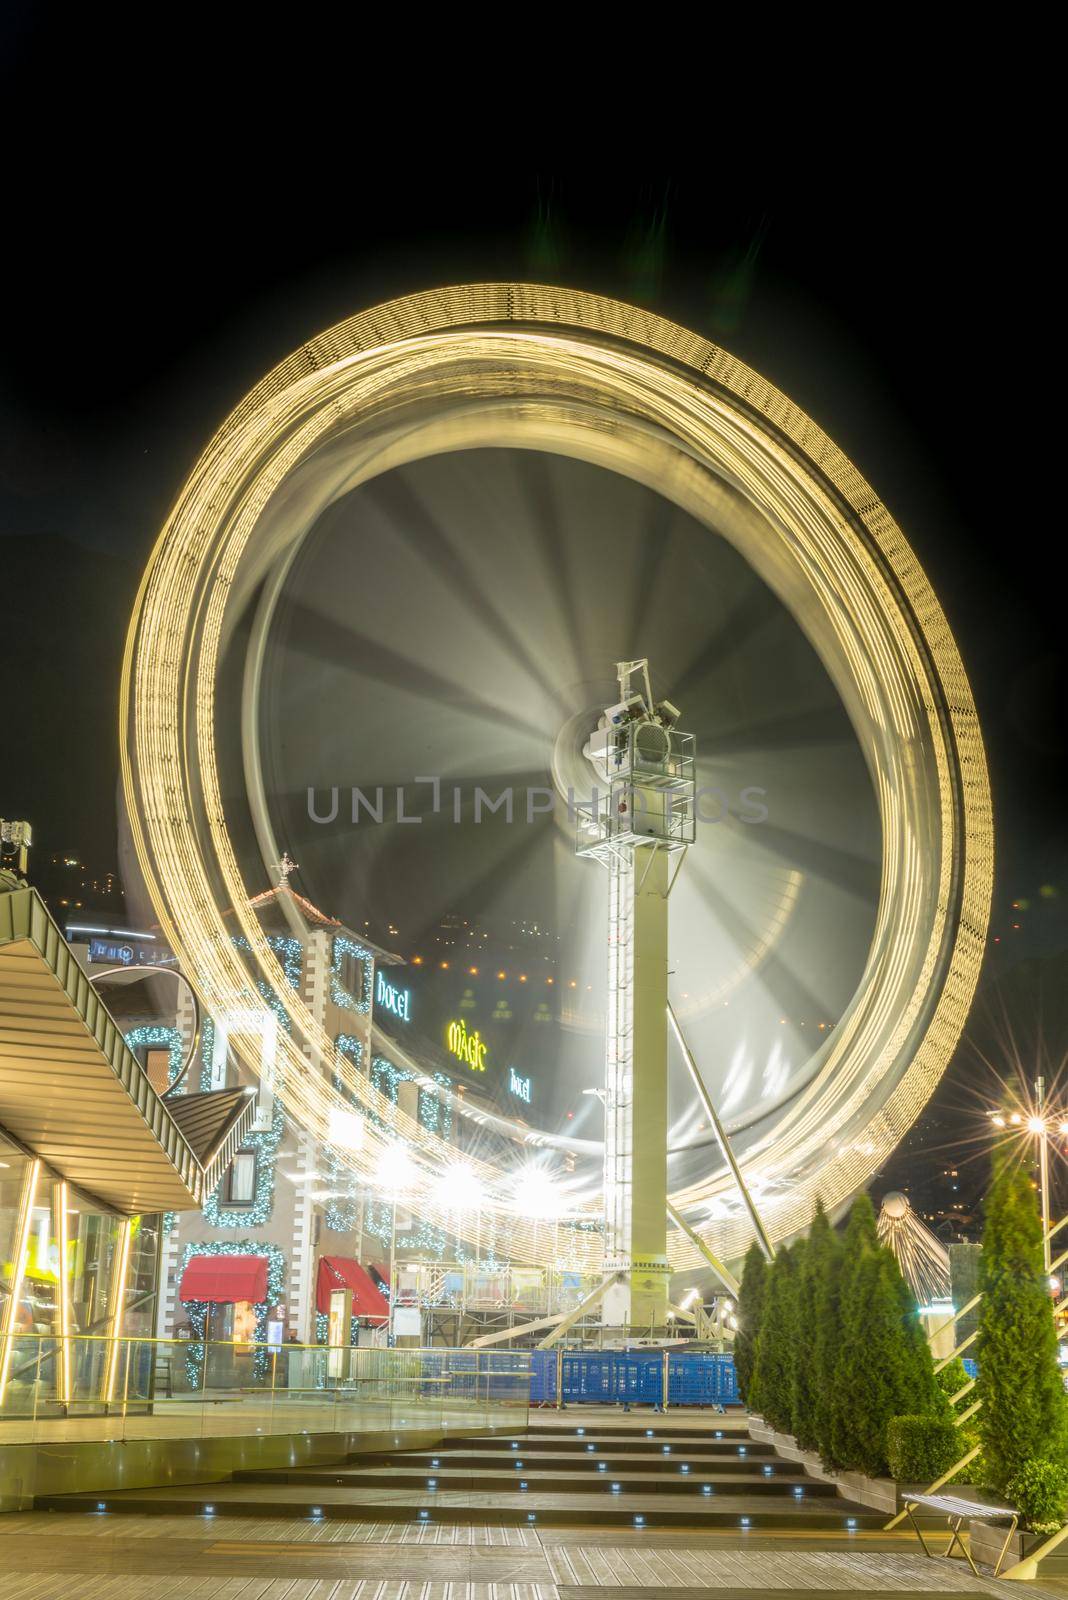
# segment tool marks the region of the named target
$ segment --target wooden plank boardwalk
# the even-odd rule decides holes
[[[1026,1588],[972,1575],[962,1563],[927,1559],[900,1540],[893,1549],[797,1548],[798,1536],[762,1537],[757,1546],[712,1535],[618,1534],[596,1529],[550,1530],[471,1525],[316,1523],[306,1519],[150,1517],[21,1512],[0,1519],[0,1600],[376,1600],[599,1600],[730,1600],[734,1597],[833,1595],[845,1600],[889,1594],[916,1598],[934,1595],[1045,1597],[1068,1590],[1042,1584]]]

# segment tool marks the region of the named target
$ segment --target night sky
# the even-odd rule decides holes
[[[174,235],[168,190],[134,193],[122,180],[97,188],[75,163],[44,197],[28,180],[7,199],[23,247],[6,261],[8,318],[0,361],[0,531],[8,614],[4,627],[5,727],[19,758],[5,774],[4,813],[34,817],[43,839],[107,857],[113,849],[114,711],[119,650],[135,585],[153,539],[189,467],[219,421],[260,375],[307,336],[376,300],[453,280],[514,275],[555,280],[640,301],[717,339],[795,398],[855,460],[905,529],[948,612],[976,693],[994,776],[1004,880],[1015,894],[1064,870],[1064,602],[1046,562],[1055,516],[1032,458],[1046,428],[1027,403],[1029,378],[1012,353],[1034,350],[1049,310],[1040,283],[1021,275],[1016,227],[992,225],[991,207],[890,205],[891,226],[825,228],[806,208],[712,205],[706,185],[684,177],[616,185],[536,174],[480,196],[365,182],[359,208],[316,227],[257,226],[258,213],[230,229]]]
[[[641,302],[719,341],[797,400],[858,465],[904,528],[948,613],[976,694],[992,770],[999,848],[994,933],[1035,957],[1062,951],[1068,890],[1068,836],[1064,816],[1064,598],[1049,559],[1061,538],[1045,457],[1055,425],[1037,371],[1048,344],[1055,297],[1045,215],[1035,216],[1010,164],[962,166],[938,151],[879,166],[855,203],[834,193],[769,194],[759,180],[725,194],[713,176],[683,172],[622,176],[571,163],[503,175],[459,168],[432,182],[417,168],[362,158],[298,183],[293,165],[274,173],[230,148],[154,150],[150,170],[135,159],[139,125],[96,125],[97,83],[66,93],[77,63],[67,56],[59,83],[43,77],[51,37],[16,9],[17,25],[6,43],[7,119],[45,121],[63,96],[62,160],[44,143],[12,164],[5,183],[4,329],[0,358],[0,537],[4,606],[0,648],[4,695],[0,812],[34,822],[40,850],[73,849],[100,867],[114,866],[118,672],[124,632],[141,565],[186,472],[217,424],[264,371],[321,328],[379,300],[446,282],[512,276],[564,283]],[[1015,931],[1012,901],[1023,896],[1042,912]]]

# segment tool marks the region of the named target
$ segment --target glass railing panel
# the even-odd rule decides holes
[[[52,1439],[178,1438],[262,1434],[393,1432],[398,1438],[415,1431],[471,1432],[488,1426],[523,1427],[527,1418],[531,1359],[527,1353],[438,1349],[244,1345],[73,1335],[66,1341],[35,1334],[12,1334],[0,1407],[0,1444]]]
[[[11,1443],[30,1442],[34,1436],[36,1412],[39,1401],[37,1378],[39,1356],[38,1343],[34,1336],[13,1332],[0,1338],[0,1440]]]

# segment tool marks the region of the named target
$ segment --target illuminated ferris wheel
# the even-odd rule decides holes
[[[680,1033],[667,1058],[665,1162],[676,1229],[667,1248],[673,1268],[741,1255],[755,1227],[703,1107],[715,1106],[772,1241],[805,1227],[818,1195],[833,1208],[869,1178],[927,1100],[960,1034],[982,960],[993,867],[988,782],[974,704],[942,611],[904,538],[868,485],[816,426],[764,380],[697,335],[622,303],[540,286],[484,284],[412,296],[357,316],[309,342],[256,386],[206,447],[160,536],[139,593],[124,664],[124,781],[136,849],[158,916],[208,1012],[259,1005],[266,982],[289,1014],[274,1068],[289,1109],[324,1141],[341,1093],[367,1113],[366,1137],[346,1157],[357,1177],[373,1185],[396,1131],[415,1164],[415,1205],[438,1206],[456,1150],[394,1107],[335,1048],[288,985],[248,903],[266,864],[293,850],[312,898],[400,933],[420,972],[411,1028],[392,1028],[394,1048],[429,1071],[453,1028],[478,1035],[475,1072],[498,1066],[526,1087],[522,1124],[567,1157],[572,1175],[553,1247],[590,1265],[599,1263],[605,1026],[612,995],[603,934],[611,885],[574,852],[575,802],[590,791],[590,730],[618,698],[615,662],[650,660],[652,706],[679,705],[696,740],[695,829],[670,908],[669,995]],[[481,1213],[516,1260],[542,1260],[547,1245],[508,1167],[490,1146],[470,1160]],[[704,1088],[695,1098],[686,1053]]]

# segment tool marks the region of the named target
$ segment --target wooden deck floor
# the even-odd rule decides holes
[[[973,1577],[962,1563],[925,1559],[905,1535],[860,1534],[831,1543],[825,1533],[766,1533],[742,1540],[736,1533],[560,1529],[310,1521],[306,1519],[149,1517],[34,1512],[0,1518],[0,1600],[601,1600],[759,1600],[765,1596],[835,1595],[838,1600],[863,1600],[892,1593],[902,1600],[938,1595],[1036,1597],[1068,1592],[1058,1585],[1020,1586]]]

